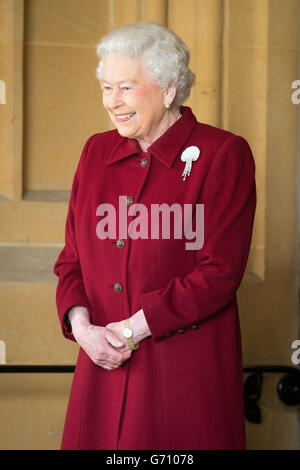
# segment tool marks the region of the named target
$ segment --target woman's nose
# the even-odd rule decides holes
[[[118,88],[114,88],[112,91],[110,98],[110,107],[113,108],[117,107],[122,104],[122,99],[120,91]]]

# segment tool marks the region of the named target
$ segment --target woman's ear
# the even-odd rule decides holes
[[[164,93],[164,103],[166,108],[170,108],[170,107],[174,100],[176,93],[176,88],[174,84],[170,84],[166,89]]]

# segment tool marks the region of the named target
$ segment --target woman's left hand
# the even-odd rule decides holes
[[[132,339],[134,344],[139,343],[147,337],[151,335],[144,313],[142,309],[140,310],[130,317],[130,327],[133,331],[133,335]],[[120,348],[115,347],[118,351],[123,352],[130,349],[125,338],[124,337],[122,332],[124,328],[124,320],[117,322],[113,322],[106,325],[106,328],[110,329],[117,333],[121,340],[124,341],[125,339],[125,345]]]

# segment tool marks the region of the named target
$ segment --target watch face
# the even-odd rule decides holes
[[[125,338],[130,338],[132,335],[132,330],[129,328],[124,328],[123,331],[122,331]]]

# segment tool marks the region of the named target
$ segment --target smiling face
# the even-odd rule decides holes
[[[167,128],[175,122],[179,110],[171,108],[166,110],[164,100],[167,95],[175,95],[175,91],[174,87],[170,87],[166,92],[153,83],[144,67],[138,61],[125,57],[110,57],[105,60],[103,75],[101,82],[103,93],[103,104],[120,135],[131,138],[136,138],[144,150],[161,135],[164,133]]]

